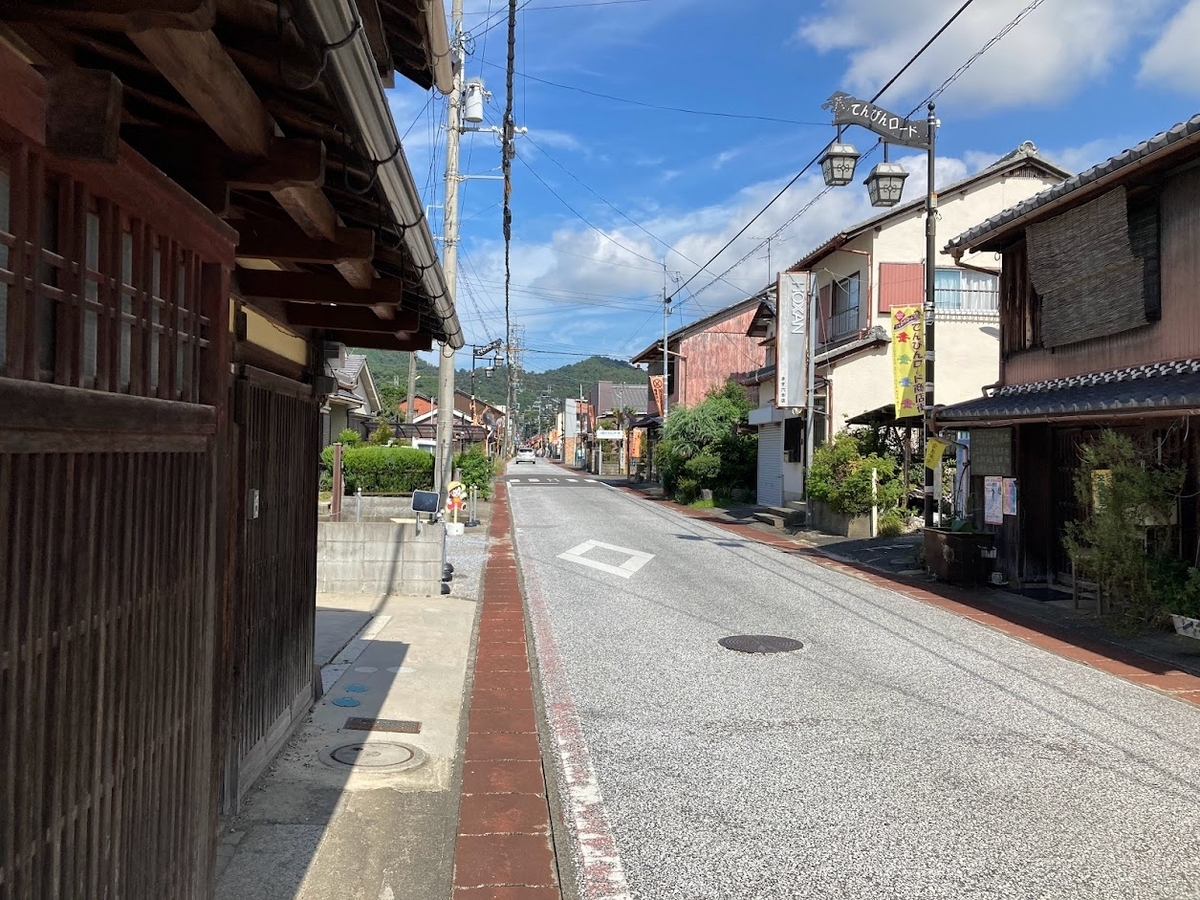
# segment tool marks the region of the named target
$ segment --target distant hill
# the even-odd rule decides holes
[[[643,385],[648,381],[646,372],[623,361],[594,355],[579,362],[542,372],[521,372],[517,400],[522,407],[529,408],[537,396],[548,389],[549,396],[557,400],[568,397],[586,396],[592,385],[600,381]],[[358,348],[352,352],[364,355],[385,406],[392,409],[406,395],[409,353]],[[493,405],[505,405],[506,367],[496,367],[491,378],[486,377],[486,359],[480,359],[475,366],[475,395]],[[417,357],[418,392],[435,396],[437,388],[437,367]],[[456,376],[456,388],[471,392],[471,369],[458,369]]]

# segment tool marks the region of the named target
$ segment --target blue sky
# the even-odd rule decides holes
[[[524,368],[543,371],[594,354],[627,358],[661,335],[663,275],[690,281],[673,308],[672,329],[762,288],[768,277],[766,237],[786,225],[770,246],[772,271],[872,212],[861,185],[831,191],[797,217],[823,187],[815,166],[705,272],[702,265],[811,159],[834,133],[820,104],[835,90],[871,97],[961,4],[961,0],[606,0],[529,0],[518,14],[515,91],[517,124],[529,127],[513,166],[512,319],[523,328]],[[947,88],[937,99],[939,182],[960,179],[1028,140],[1071,172],[1086,168],[1200,111],[1200,0],[1044,0]],[[504,336],[503,251],[499,181],[476,180],[463,185],[458,310],[470,345]],[[1033,0],[976,0],[879,102],[906,114],[1005,28]],[[401,86],[390,94],[394,116],[436,235],[441,234],[446,98]],[[481,77],[493,95],[487,118],[495,125],[503,115],[507,0],[466,0],[467,78]],[[499,174],[499,147],[493,135],[465,136],[462,170],[475,175]],[[924,193],[924,155],[892,154],[912,171],[905,197]],[[869,132],[852,128],[846,136],[863,151],[875,142]],[[693,112],[648,108],[629,101]]]

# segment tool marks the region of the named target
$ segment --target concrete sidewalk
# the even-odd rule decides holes
[[[227,823],[218,852],[217,900],[447,900],[452,896],[465,712],[464,704],[483,566],[487,556],[488,504],[480,504],[482,525],[447,541],[447,559],[456,567],[450,595],[422,597],[324,594],[318,596],[315,662],[322,667],[325,694],[246,798],[236,819]]]

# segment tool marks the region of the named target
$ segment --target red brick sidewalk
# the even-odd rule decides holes
[[[1032,617],[1010,612],[988,602],[984,595],[944,584],[934,584],[904,576],[881,572],[864,565],[836,559],[821,549],[800,544],[783,535],[767,534],[755,527],[726,521],[715,516],[709,510],[697,510],[669,501],[656,499],[652,501],[668,506],[691,517],[705,521],[745,539],[772,546],[791,554],[803,556],[818,564],[901,593],[909,597],[954,613],[1053,653],[1167,694],[1185,702],[1200,705],[1200,677],[1178,670],[1160,660],[1081,635],[1068,629]],[[622,488],[629,493],[647,500],[645,494],[633,488]]]
[[[534,710],[533,683],[528,661],[525,614],[510,529],[510,517],[505,484],[497,481],[491,516],[489,552],[483,579],[482,606],[469,717],[455,857],[454,900],[561,900],[550,835],[550,814]]]

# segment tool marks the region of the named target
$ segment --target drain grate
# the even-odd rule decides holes
[[[321,761],[335,768],[347,768],[376,772],[396,772],[414,768],[425,762],[426,754],[418,748],[410,745],[392,741],[367,740],[324,749],[320,754]]]
[[[413,734],[419,734],[421,730],[421,723],[417,721],[384,719],[363,717],[350,717],[345,720],[344,729],[374,732],[383,732]]]
[[[795,651],[803,648],[803,642],[791,638],[765,635],[736,635],[723,638],[717,642],[723,647],[736,652],[764,654]]]

